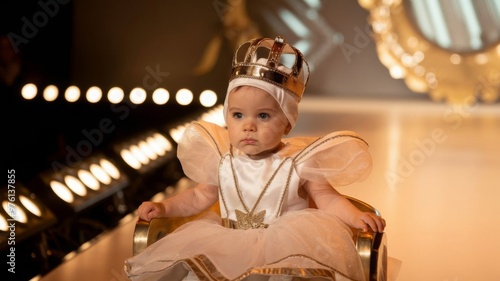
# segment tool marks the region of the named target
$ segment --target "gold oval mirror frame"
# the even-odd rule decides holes
[[[404,79],[406,85],[412,92],[427,94],[435,101],[445,101],[451,104],[471,104],[481,101],[488,103],[492,103],[498,100],[500,89],[500,42],[481,50],[459,53],[444,49],[426,39],[412,20],[404,0],[358,0],[359,5],[370,12],[368,21],[372,28],[372,35],[375,41],[377,54],[382,64],[387,67],[391,76],[396,79]]]

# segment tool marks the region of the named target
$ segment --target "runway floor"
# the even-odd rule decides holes
[[[489,281],[500,280],[500,268],[498,264],[500,220],[500,104],[481,104],[469,107],[448,105],[426,101],[402,101],[318,99],[304,99],[301,104],[301,113],[298,124],[291,135],[323,135],[331,131],[342,130],[356,131],[369,143],[374,165],[372,174],[366,181],[340,188],[340,192],[367,202],[376,207],[389,223],[386,229],[389,255],[402,262],[397,280],[406,281],[463,281],[474,280]],[[101,236],[92,246],[71,258],[45,276],[36,279],[45,281],[68,280],[117,281],[128,280],[123,273],[123,261],[132,254],[132,235],[136,217],[129,214],[120,226]]]

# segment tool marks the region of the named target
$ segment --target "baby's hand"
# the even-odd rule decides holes
[[[138,209],[138,214],[141,220],[149,221],[154,218],[163,217],[165,216],[165,207],[162,203],[146,201],[141,204]]]
[[[355,227],[364,231],[368,231],[370,227],[370,229],[375,232],[383,232],[386,225],[386,223],[384,219],[380,217],[373,213],[367,212],[362,212],[360,216],[356,219],[355,223]]]

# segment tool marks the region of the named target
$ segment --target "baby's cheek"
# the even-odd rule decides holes
[[[284,128],[285,127],[280,124],[276,124],[276,123],[273,125],[268,125],[265,129],[266,133],[271,134],[267,136],[270,137],[271,137],[279,135],[279,136],[283,135]]]
[[[238,143],[237,138],[238,140],[237,135],[238,134],[235,134],[229,133],[229,140],[232,146],[236,146]]]
[[[260,142],[267,145],[272,146],[277,144],[274,142],[280,142],[281,140],[282,135],[281,132],[275,129],[269,129],[271,130],[266,130],[261,133],[260,138]]]
[[[274,129],[270,128],[266,130],[263,130],[261,134],[261,138],[268,141],[274,137],[277,133]]]

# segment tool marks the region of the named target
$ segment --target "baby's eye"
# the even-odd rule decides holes
[[[233,112],[233,117],[236,119],[241,119],[243,117],[242,113],[236,112],[234,114]]]
[[[269,114],[265,113],[259,113],[259,115],[258,115],[260,119],[267,119],[271,116]]]

